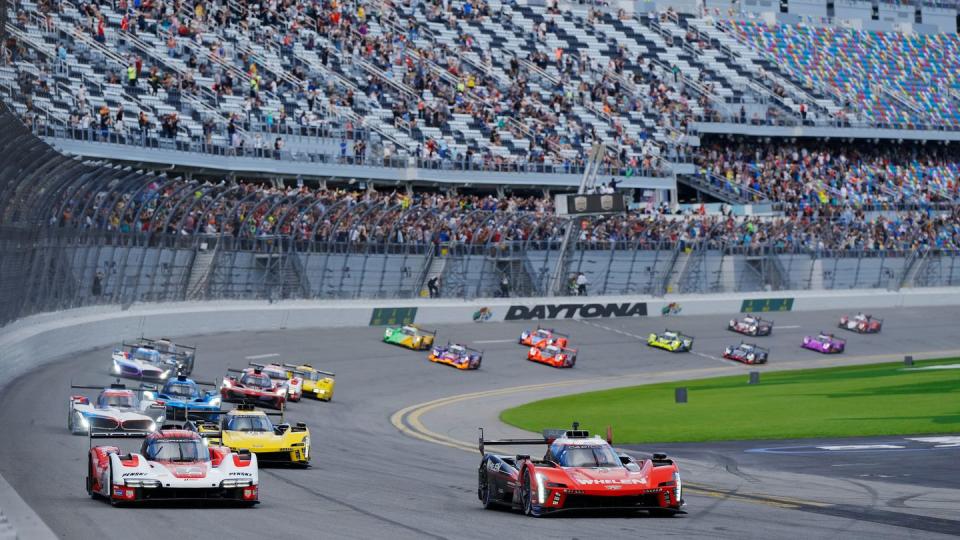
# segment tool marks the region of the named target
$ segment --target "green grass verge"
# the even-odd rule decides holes
[[[748,385],[748,374],[692,381],[665,383],[586,393],[538,401],[503,411],[500,417],[506,423],[532,431],[569,426],[572,421],[579,421],[584,429],[600,434],[612,425],[615,443],[674,442],[886,435],[953,432],[960,431],[960,369],[904,370],[902,362],[859,366],[762,373],[759,385]],[[688,388],[688,404],[674,404],[674,388],[682,386]],[[960,363],[960,358],[915,363],[915,367]]]

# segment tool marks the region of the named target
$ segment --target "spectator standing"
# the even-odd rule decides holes
[[[586,296],[587,290],[588,281],[585,275],[581,272],[579,272],[576,277],[577,295],[580,296]]]
[[[440,276],[434,276],[428,281],[428,285],[429,295],[432,299],[433,298],[439,297],[439,286]]]

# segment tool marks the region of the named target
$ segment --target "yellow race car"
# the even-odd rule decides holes
[[[298,377],[302,379],[302,395],[309,396],[327,402],[331,401],[334,393],[335,383],[335,373],[319,370],[308,364],[302,364],[296,365],[285,363],[282,366],[288,370],[288,377]]]
[[[409,349],[418,350],[427,350],[431,348],[435,339],[436,331],[430,331],[422,329],[414,325],[405,325],[400,327],[390,327],[385,330],[383,341],[387,343],[401,346]]]
[[[309,430],[303,422],[292,425],[285,423],[274,425],[265,411],[255,409],[252,405],[241,404],[236,408],[220,416],[219,422],[210,422],[200,421],[192,423],[193,427],[208,443],[228,447],[233,451],[247,450],[257,455],[257,459],[260,464],[291,464],[305,467],[309,465],[310,455],[310,437]],[[268,413],[282,416],[283,413]]]
[[[659,348],[672,352],[689,352],[692,348],[694,338],[683,334],[681,332],[673,331],[668,329],[661,333],[653,333],[649,334],[647,342],[648,346]]]

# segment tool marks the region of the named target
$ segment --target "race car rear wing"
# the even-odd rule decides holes
[[[285,363],[281,365],[292,373],[299,375],[306,378],[313,373],[324,375],[330,377],[335,377],[335,373],[316,369],[312,369],[312,371],[308,371],[299,369],[299,366]]]
[[[556,335],[569,338],[569,334],[563,333],[556,330],[554,328],[550,328],[542,327],[539,324],[536,329],[537,330],[546,330]]]
[[[695,338],[678,331],[674,331],[669,329],[665,329],[664,333],[672,333],[676,334],[678,338],[686,340],[688,340],[692,343],[694,342]]]
[[[509,446],[522,445],[544,445],[548,444],[547,438],[531,439],[510,439],[490,440],[484,439],[484,430],[481,426],[479,429],[479,439],[478,444],[480,453],[485,455],[485,445],[505,445]]]
[[[167,338],[154,339],[142,337],[140,339],[140,343],[153,348],[159,351],[159,342],[163,341],[168,343],[176,349],[176,352],[170,353],[168,352],[164,354],[173,354],[177,356],[185,356],[195,355],[196,351],[196,347],[194,346],[183,345],[175,342]]]
[[[769,354],[769,348],[762,347],[757,345],[754,343],[747,343],[741,340],[740,345],[747,345],[751,346],[754,350],[768,354]]]
[[[833,334],[824,332],[823,331],[819,331],[817,335],[817,337],[824,336],[829,337],[831,340],[841,342],[845,344],[847,339],[838,337]]]
[[[74,389],[99,390],[106,390],[110,389],[117,390],[123,390],[127,389],[139,392],[148,391],[155,391],[158,389],[157,385],[140,383],[139,387],[129,388],[123,383],[119,382],[118,378],[116,383],[112,383],[108,385],[80,385],[71,383],[71,388]]]

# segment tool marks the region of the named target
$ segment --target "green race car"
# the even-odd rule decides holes
[[[660,348],[672,352],[689,352],[692,348],[694,338],[675,331],[667,329],[662,333],[650,333],[647,342],[648,346]]]
[[[427,331],[413,325],[406,325],[401,327],[386,328],[384,335],[383,341],[387,343],[394,344],[414,350],[426,350],[431,348],[434,342],[436,331]]]

